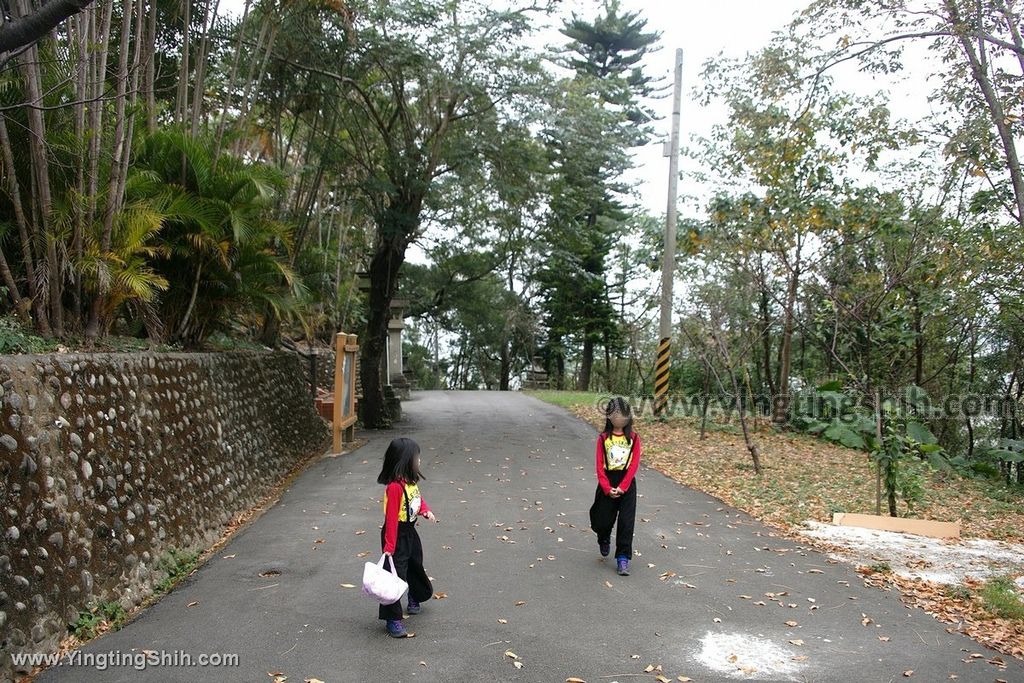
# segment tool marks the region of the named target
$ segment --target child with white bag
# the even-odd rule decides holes
[[[420,516],[434,522],[438,521],[419,493],[418,481],[424,478],[419,468],[420,447],[412,439],[400,437],[391,442],[385,454],[383,466],[377,482],[386,486],[383,504],[385,517],[381,532],[382,549],[390,568],[394,568],[400,578],[408,583],[408,613],[412,615],[421,612],[420,603],[429,600],[433,594],[431,582],[423,566],[423,553],[421,541],[415,527],[416,519]],[[395,603],[379,605],[379,619],[385,620],[388,633],[397,639],[409,636],[403,625],[403,612],[400,598]]]

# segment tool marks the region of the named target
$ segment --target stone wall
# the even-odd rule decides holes
[[[12,652],[53,652],[80,610],[90,604],[119,600],[127,610],[152,593],[152,586],[164,576],[155,566],[168,549],[200,550],[216,540],[234,515],[253,506],[300,460],[329,446],[328,426],[315,414],[307,385],[308,373],[293,353],[241,352],[222,354],[125,354],[0,356],[0,681],[10,677]]]

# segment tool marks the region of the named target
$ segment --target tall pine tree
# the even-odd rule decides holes
[[[616,247],[623,238],[629,188],[621,178],[632,165],[628,150],[648,141],[653,114],[642,105],[640,99],[654,94],[656,85],[639,64],[660,37],[657,32],[645,32],[646,22],[638,13],[621,13],[617,0],[610,1],[592,22],[573,14],[560,31],[570,40],[559,56],[559,65],[572,71],[573,76],[560,82],[550,121],[544,132],[554,173],[549,221],[544,235],[551,257],[538,274],[544,293],[544,310],[548,333],[547,349],[560,387],[564,385],[566,349],[575,342],[582,343],[577,389],[589,390],[596,345],[615,336],[617,326],[606,275],[622,270],[616,259],[626,258],[625,251]]]

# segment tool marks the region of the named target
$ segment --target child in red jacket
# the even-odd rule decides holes
[[[629,576],[629,564],[633,554],[632,543],[636,511],[637,491],[635,476],[638,469],[641,455],[641,444],[639,435],[633,430],[633,420],[629,404],[620,396],[610,401],[606,409],[606,423],[604,431],[598,436],[596,448],[596,471],[598,482],[594,503],[590,510],[591,527],[597,534],[601,556],[609,556],[611,531],[616,522],[616,556],[617,573],[622,576]]]
[[[423,565],[423,553],[421,541],[415,527],[417,517],[422,516],[433,522],[438,521],[419,493],[418,481],[423,478],[419,468],[420,449],[416,442],[408,438],[396,438],[390,444],[385,454],[383,466],[377,482],[386,486],[383,503],[385,517],[381,532],[382,549],[400,577],[408,583],[408,614],[418,614],[421,610],[420,603],[432,598],[433,588]],[[396,638],[403,638],[408,636],[403,624],[403,609],[400,601],[379,607],[379,619],[385,620],[388,634]]]

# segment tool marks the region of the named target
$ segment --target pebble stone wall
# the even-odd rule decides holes
[[[11,652],[53,652],[86,605],[117,600],[128,610],[145,598],[164,575],[156,566],[168,550],[202,550],[216,540],[234,515],[255,505],[297,462],[329,446],[329,428],[315,413],[307,384],[309,372],[292,353],[239,352],[218,354],[125,354],[0,356],[0,681],[12,678]]]

